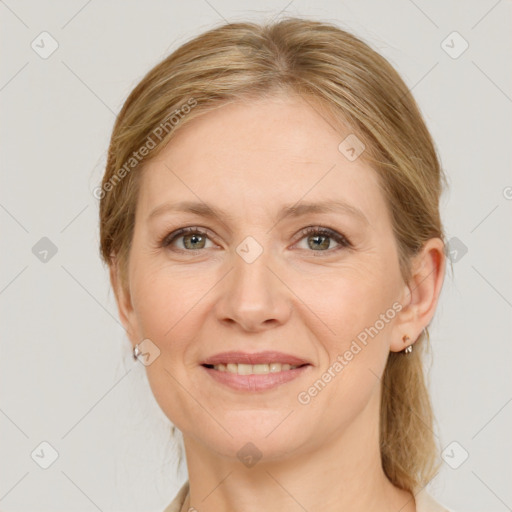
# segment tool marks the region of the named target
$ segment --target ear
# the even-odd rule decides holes
[[[122,285],[120,276],[119,263],[115,257],[112,257],[109,271],[111,284],[114,291],[120,319],[133,346],[140,341],[137,336],[137,325],[135,312],[133,308],[128,283],[126,286],[126,290]]]
[[[427,327],[434,315],[444,280],[446,261],[443,241],[439,238],[431,238],[424,245],[419,254],[415,256],[411,264],[411,277],[410,282],[404,285],[403,292],[399,300],[402,307],[396,318],[393,328],[393,337],[390,347],[391,351],[398,352],[415,342],[425,327]],[[401,339],[405,334],[410,338],[405,342]]]

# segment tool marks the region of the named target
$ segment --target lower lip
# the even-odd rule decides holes
[[[242,375],[216,370],[212,368],[202,367],[215,380],[236,390],[253,392],[258,391],[263,391],[275,388],[283,384],[291,381],[303,375],[312,365],[306,365],[301,367],[274,373]]]

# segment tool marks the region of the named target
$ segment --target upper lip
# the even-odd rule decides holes
[[[202,361],[201,365],[213,365],[234,363],[249,364],[253,365],[258,364],[265,364],[274,363],[289,364],[295,366],[299,366],[311,363],[299,357],[284,353],[275,351],[266,351],[255,353],[250,353],[238,351],[230,351],[216,354]]]

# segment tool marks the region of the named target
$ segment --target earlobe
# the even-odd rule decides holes
[[[438,302],[444,279],[446,260],[444,249],[444,244],[440,238],[432,238],[427,241],[420,252],[411,263],[411,280],[404,288],[402,299],[403,308],[397,317],[393,332],[393,339],[390,346],[391,351],[399,352],[415,342],[433,318]],[[406,335],[409,339],[404,343],[402,337]]]

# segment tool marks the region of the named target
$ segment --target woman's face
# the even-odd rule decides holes
[[[277,98],[229,104],[190,122],[145,170],[141,184],[129,265],[130,294],[120,301],[120,313],[133,344],[149,339],[146,371],[153,393],[163,411],[187,438],[232,458],[250,441],[268,458],[315,449],[349,427],[377,428],[380,382],[389,352],[403,350],[402,334],[408,333],[413,342],[424,326],[413,332],[404,329],[399,311],[410,303],[409,289],[401,278],[391,220],[375,172],[356,155],[360,149],[351,138],[339,147],[350,131],[338,132],[314,109],[300,98]],[[213,355],[233,350],[251,354],[273,350],[294,356],[310,364],[298,370],[281,369],[281,377],[292,371],[296,378],[268,388],[269,376],[241,377],[238,389],[217,379],[221,370],[205,368],[202,363]],[[169,235],[184,227],[200,229],[200,233],[180,233],[172,241]],[[197,203],[196,212],[177,208],[183,202]],[[241,367],[241,371],[257,372],[266,368]],[[207,205],[221,217],[205,214]],[[325,202],[333,205],[330,210],[319,211]],[[159,242],[167,236],[168,246]]]

